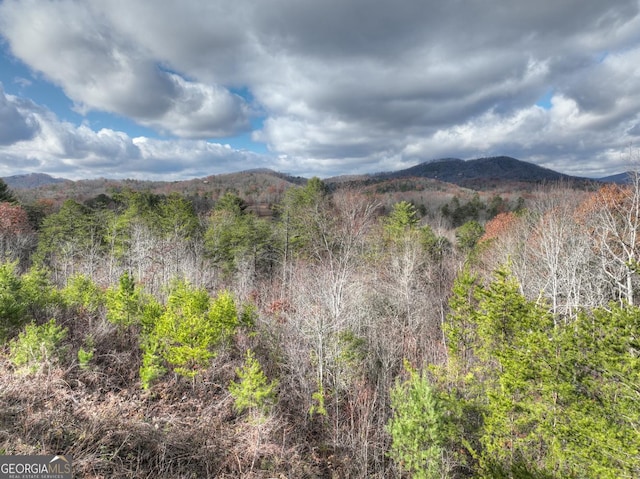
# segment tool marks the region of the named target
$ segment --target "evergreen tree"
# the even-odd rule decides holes
[[[582,313],[573,323],[554,321],[545,305],[526,300],[520,292],[520,286],[505,266],[495,271],[493,279],[487,286],[479,285],[467,271],[458,278],[450,301],[451,311],[445,328],[450,356],[450,374],[439,384],[447,393],[449,415],[457,424],[450,441],[466,445],[476,458],[475,475],[487,478],[592,478],[637,477],[639,468],[640,435],[636,432],[640,416],[637,406],[637,393],[640,383],[639,345],[637,339],[640,328],[640,309],[616,306]]]
[[[8,186],[4,180],[0,178],[0,202],[17,203],[15,196]]]
[[[51,319],[50,321],[42,325],[28,324],[23,332],[16,338],[11,341],[9,348],[10,350],[9,357],[12,363],[21,371],[27,373],[33,373],[42,367],[47,366],[59,359],[63,352],[63,349],[59,347],[59,343],[66,338],[67,332],[66,328],[57,325],[55,320]]]
[[[483,227],[475,220],[472,220],[465,223],[456,230],[455,234],[457,242],[457,245],[461,250],[469,252],[474,248],[484,233]]]
[[[393,413],[387,427],[392,439],[389,455],[405,470],[411,473],[413,478],[420,479],[435,479],[444,477],[446,473],[445,446],[447,438],[445,415],[442,405],[427,376],[426,371],[418,372],[404,364],[410,376],[408,380],[402,382],[398,381],[391,392],[391,406]]]
[[[476,312],[478,302],[475,291],[481,287],[478,277],[466,268],[459,273],[454,283],[449,301],[449,312],[443,327],[447,343],[450,365],[455,375],[469,373],[474,362],[474,354],[478,345]]]
[[[219,201],[209,220],[209,225],[205,233],[205,244],[206,252],[219,267],[220,265],[226,276],[236,272],[243,261],[250,261],[255,273],[260,272],[268,267],[273,249],[271,225],[245,210],[246,206],[240,198],[227,192]]]
[[[611,478],[640,477],[640,434],[637,427],[640,422],[640,410],[638,401],[640,384],[640,308],[612,304],[609,308],[600,308],[580,314],[575,323],[564,327],[558,339],[564,360],[559,371],[563,387],[557,403],[563,405],[555,431],[559,439],[559,445],[556,451],[562,469],[570,471],[577,477]]]
[[[313,255],[314,244],[325,240],[325,233],[333,219],[330,212],[330,200],[327,186],[318,177],[312,177],[304,187],[291,188],[286,191],[283,201],[279,208],[280,224],[282,232],[284,248],[285,264],[291,254],[308,256]]]
[[[29,320],[25,314],[27,306],[23,300],[22,282],[20,276],[15,272],[16,263],[5,263],[0,265],[0,344],[4,343],[7,338],[11,336],[23,325]]]
[[[66,200],[58,212],[46,217],[41,225],[39,242],[35,257],[36,264],[52,267],[55,280],[62,282],[67,278],[81,272],[88,272],[93,270],[104,247],[104,225],[98,218],[91,209],[72,200]]]
[[[167,304],[162,312],[154,312],[155,308],[149,311],[154,315],[151,321],[142,319],[146,329],[141,344],[143,351],[143,364],[140,372],[143,387],[146,387],[168,367],[183,376],[192,378],[208,366],[209,362],[216,354],[216,348],[222,346],[240,325],[234,300],[229,292],[221,292],[213,301],[204,289],[195,288],[183,281],[176,281],[167,300]]]
[[[90,313],[96,313],[104,304],[104,294],[96,284],[91,279],[86,276],[81,274],[77,274],[69,278],[65,287],[60,292],[61,299],[65,306],[72,308],[78,308]]]
[[[236,373],[239,379],[239,382],[232,381],[229,387],[229,391],[234,399],[234,408],[239,414],[247,410],[251,410],[259,414],[266,414],[273,403],[275,399],[275,391],[278,385],[276,380],[269,382],[253,352],[249,349],[246,353],[245,358],[245,362],[241,368],[236,369]]]
[[[387,218],[385,218],[384,225],[385,232],[389,240],[393,240],[404,236],[409,231],[416,229],[419,221],[417,211],[414,205],[406,201],[400,201],[394,205]]]
[[[144,306],[142,293],[136,285],[132,277],[128,272],[124,272],[120,278],[117,288],[109,288],[106,292],[107,319],[112,322],[121,326],[126,327],[140,322],[143,312]]]

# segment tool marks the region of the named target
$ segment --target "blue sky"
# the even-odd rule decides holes
[[[367,0],[224,2],[217,0],[57,0],[3,0],[0,4],[0,177],[36,171],[73,179],[102,177],[176,180],[255,168],[267,168],[298,175],[321,177],[392,170],[443,157],[472,158],[505,154],[569,174],[596,177],[626,171],[640,160],[636,147],[640,142],[640,0],[568,0],[541,5],[500,0],[450,2],[415,0],[371,3]]]

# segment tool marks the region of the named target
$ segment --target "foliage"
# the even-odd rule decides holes
[[[50,289],[44,278],[39,274],[39,270],[35,269],[22,276],[16,272],[17,262],[0,263],[0,343],[11,337],[25,324],[32,319],[36,309],[44,307],[50,297],[49,293]]]
[[[319,178],[315,177],[310,179],[304,187],[289,188],[286,192],[283,201],[279,208],[280,222],[285,252],[287,256],[290,248],[294,254],[308,256],[314,242],[322,241],[322,231],[324,224],[331,220],[328,216],[329,204],[328,188]]]
[[[484,233],[483,227],[476,221],[468,221],[458,228],[456,230],[455,236],[456,234],[457,245],[461,250],[470,251],[474,248]]]
[[[401,201],[393,205],[392,211],[389,214],[385,219],[384,224],[385,233],[390,240],[403,236],[407,231],[415,229],[417,226],[419,221],[416,207],[412,204],[406,201]]]
[[[32,230],[26,210],[20,206],[6,202],[0,202],[0,230],[3,236],[9,234],[15,236],[30,233]]]
[[[110,193],[82,203],[48,201],[37,206],[42,229],[24,234],[40,242],[36,256],[26,247],[20,261],[0,266],[0,335],[7,354],[0,355],[0,366],[10,370],[10,345],[17,344],[51,318],[68,329],[67,337],[23,369],[48,365],[47,374],[30,383],[13,374],[0,375],[1,448],[13,453],[76,449],[82,455],[88,476],[118,468],[113,477],[180,477],[194,474],[224,477],[256,476],[367,477],[427,476],[541,479],[639,477],[639,312],[632,297],[639,285],[637,259],[624,255],[624,247],[636,248],[632,189],[611,186],[596,193],[571,191],[553,204],[543,190],[527,192],[528,215],[507,214],[509,203],[496,195],[483,207],[478,199],[451,201],[445,221],[433,214],[445,198],[417,191],[404,195],[389,195],[338,185],[333,193],[317,178],[303,186],[269,192],[276,206],[243,201],[256,193],[219,183],[213,191],[200,179],[189,185],[192,198],[169,193],[175,186],[143,192],[112,190],[106,181],[101,187]],[[558,295],[574,295],[571,313],[544,301],[552,279],[542,264],[542,236],[563,246],[548,260],[576,266],[563,272]],[[236,407],[262,419],[257,429],[222,407],[232,396]],[[443,228],[460,219],[476,221],[457,230],[460,249],[448,244],[457,231]],[[547,218],[559,214],[577,228],[559,232]],[[67,348],[77,354],[72,368],[54,359]],[[156,386],[151,394],[130,394],[138,370],[142,388]],[[206,370],[207,381],[171,381],[166,373],[193,378]],[[478,224],[500,210],[477,245]],[[401,372],[403,357],[426,368]],[[236,348],[248,352],[234,376]],[[396,204],[378,222],[380,204]],[[284,414],[267,414],[277,399]],[[496,264],[512,256],[512,262],[493,271]],[[4,212],[21,212],[13,205],[3,204]],[[578,230],[580,243],[565,240]],[[213,450],[228,450],[227,457],[209,454]]]
[[[582,313],[573,325],[562,329],[557,340],[561,344],[563,360],[558,366],[558,378],[550,378],[560,384],[558,401],[567,405],[559,413],[558,442],[563,445],[555,452],[560,456],[557,462],[578,477],[583,474],[600,478],[636,477],[640,476],[640,435],[637,428],[640,423],[640,409],[638,405],[638,392],[640,388],[640,345],[637,340],[640,329],[640,308],[612,304],[609,308],[598,308],[589,313]]]
[[[71,258],[75,261],[95,248],[102,247],[103,231],[103,225],[89,208],[72,200],[66,200],[58,212],[48,216],[42,222],[36,256],[36,260],[46,264],[62,262],[65,257]]]
[[[42,367],[47,366],[56,361],[60,356],[62,351],[59,347],[59,343],[67,336],[67,329],[57,325],[53,318],[49,322],[39,326],[31,323],[26,326],[24,331],[11,341],[9,346],[10,350],[9,356],[12,363],[22,371],[29,373],[33,373]]]
[[[441,208],[441,213],[445,218],[449,218],[453,227],[455,228],[459,227],[468,222],[473,221],[478,222],[480,219],[480,213],[487,207],[482,202],[477,192],[469,201],[464,204],[460,204],[460,199],[455,195],[452,200]]]
[[[275,380],[269,382],[252,350],[248,349],[245,356],[245,361],[241,368],[236,368],[236,375],[240,378],[238,382],[232,381],[229,386],[229,391],[234,399],[234,409],[239,413],[249,410],[253,410],[261,414],[266,414],[276,398],[276,390],[279,383]]]
[[[458,429],[466,431],[466,440],[473,448],[479,460],[478,471],[482,477],[633,477],[638,474],[640,463],[634,459],[640,450],[640,439],[635,428],[639,420],[636,395],[640,380],[636,334],[640,327],[640,309],[615,306],[582,314],[572,323],[557,323],[541,305],[527,300],[521,295],[519,285],[506,266],[497,270],[488,286],[481,285],[467,272],[457,280],[450,303],[452,312],[448,317],[446,329],[451,359],[457,373],[449,378],[447,388],[455,388],[460,405],[482,411],[482,423],[477,430],[459,422]],[[458,416],[458,421],[467,421],[465,414]]]
[[[100,289],[91,279],[86,276],[81,274],[77,274],[68,279],[66,287],[61,290],[60,293],[62,300],[66,306],[81,308],[88,312],[95,313],[104,305],[104,295]]]
[[[424,225],[419,230],[419,240],[423,249],[429,256],[433,260],[442,260],[446,252],[450,250],[451,246],[450,242],[445,238],[441,236],[437,236],[433,230],[429,225]]]
[[[393,414],[387,426],[392,439],[389,455],[405,470],[411,473],[415,479],[434,479],[442,477],[445,473],[444,446],[446,439],[446,422],[443,407],[429,380],[425,370],[418,372],[405,363],[405,368],[409,374],[409,379],[403,382],[398,381],[391,392],[391,406]]]
[[[141,371],[143,386],[147,385],[165,369],[164,363],[180,375],[193,378],[201,370],[206,367],[215,354],[215,348],[222,346],[235,331],[239,324],[238,316],[233,298],[229,292],[221,292],[213,301],[204,289],[195,288],[183,281],[175,281],[167,301],[167,305],[155,321],[149,321],[149,330],[141,344],[143,351],[143,364]]]
[[[255,327],[257,320],[259,316],[259,311],[255,304],[248,302],[243,305],[239,317],[239,325],[251,329]]]
[[[494,217],[499,214],[506,212],[508,208],[508,203],[499,195],[493,195],[487,204],[486,208],[487,210],[487,214],[490,219]]]
[[[25,320],[24,316],[25,306],[21,301],[21,281],[15,271],[15,263],[5,263],[0,266],[0,324],[2,327],[2,339],[6,339],[12,330],[20,326]]]
[[[27,211],[21,206],[7,202],[0,202],[0,261],[20,260],[25,265],[32,250],[36,245],[34,232],[28,217]]]
[[[95,350],[93,338],[89,337],[86,341],[85,347],[80,347],[77,354],[78,361],[80,369],[86,370],[90,368],[89,364],[92,360],[94,356]]]
[[[228,192],[221,197],[217,200],[215,207],[215,211],[226,211],[234,215],[239,216],[246,213],[247,206],[246,202],[236,195],[232,193]]]
[[[155,218],[154,227],[159,229],[161,236],[167,238],[185,240],[191,239],[198,234],[200,225],[193,206],[192,202],[178,194],[174,193],[161,201],[155,214]]]
[[[0,203],[3,202],[12,203],[16,203],[16,199],[15,196],[8,186],[4,180],[0,178]]]
[[[227,193],[219,201],[209,220],[209,225],[205,233],[205,246],[207,254],[211,257],[214,263],[221,266],[225,274],[229,275],[237,271],[242,261],[249,260],[258,269],[265,266],[269,259],[269,254],[272,248],[271,242],[272,236],[270,224],[245,210],[246,206],[237,196]]]
[[[166,369],[163,364],[157,341],[154,341],[152,337],[146,337],[141,344],[141,347],[143,351],[142,362],[139,372],[142,389],[147,389],[151,387],[153,383],[166,373]]]
[[[37,318],[44,314],[46,315],[49,309],[55,308],[61,304],[61,296],[58,290],[54,288],[50,281],[49,272],[45,269],[34,266],[25,273],[21,275],[20,280],[21,284],[20,291],[20,296],[24,304],[27,315],[31,318]]]
[[[312,404],[309,409],[309,415],[312,417],[316,415],[327,417],[327,411],[325,401],[325,392],[324,387],[321,381],[318,381],[318,390],[311,394]]]
[[[109,288],[106,292],[105,296],[107,312],[107,319],[113,323],[123,327],[131,326],[140,322],[144,309],[143,296],[139,288],[138,289],[129,272],[124,272],[120,278],[117,288]]]
[[[518,221],[518,216],[512,212],[501,212],[488,222],[486,224],[484,228],[484,233],[480,241],[490,241],[499,238],[507,233]]]
[[[455,363],[456,368],[468,368],[472,363],[472,356],[478,342],[475,316],[477,308],[476,290],[480,285],[478,276],[473,273],[466,267],[459,274],[454,283],[449,301],[449,312],[447,316],[447,320],[443,325],[443,331],[447,340],[446,344],[449,352],[449,363]]]
[[[394,204],[390,213],[383,220],[383,227],[385,243],[398,251],[405,249],[412,243],[419,244],[430,260],[440,260],[449,247],[448,240],[442,237],[437,236],[429,225],[419,226],[418,209],[411,203],[404,200]]]

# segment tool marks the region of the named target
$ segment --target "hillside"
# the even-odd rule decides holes
[[[630,171],[625,172],[597,179],[598,181],[608,183],[625,184],[629,184],[630,178],[634,173]]]
[[[331,190],[349,187],[357,187],[380,193],[393,193],[412,191],[448,191],[454,194],[456,188],[479,191],[492,191],[497,193],[530,191],[540,184],[562,181],[575,187],[584,188],[598,181],[566,175],[531,163],[505,156],[467,160],[448,158],[425,162],[406,169],[382,173],[331,177],[324,180]],[[193,197],[215,199],[226,192],[233,192],[251,204],[272,204],[278,202],[287,188],[306,184],[307,178],[292,176],[267,169],[256,169],[179,181],[148,181],[128,179],[120,180],[102,178],[72,181],[41,174],[18,175],[4,178],[5,182],[26,203],[42,199],[58,202],[69,197],[82,201],[100,194],[110,194],[126,189],[164,194],[175,192]],[[623,174],[601,179],[606,182],[619,182]]]
[[[426,162],[406,169],[374,175],[374,177],[381,179],[409,177],[424,177],[475,189],[480,189],[497,186],[498,182],[512,182],[535,183],[562,181],[580,182],[591,181],[585,179],[567,175],[527,162],[504,156],[465,160],[450,158]]]
[[[71,181],[61,178],[56,178],[46,174],[38,173],[29,173],[31,174],[16,175],[3,178],[6,184],[13,190],[20,189],[30,189],[48,185],[64,183]]]
[[[278,202],[287,188],[305,183],[306,179],[287,175],[269,170],[253,170],[241,172],[217,175],[180,181],[149,181],[129,179],[119,180],[102,178],[73,181],[68,180],[47,182],[29,187],[11,186],[17,184],[11,176],[4,179],[24,204],[32,203],[39,200],[46,200],[60,203],[69,197],[81,202],[102,194],[110,195],[124,190],[147,191],[157,194],[179,193],[194,198],[216,199],[227,191],[238,195],[250,204],[270,204]]]

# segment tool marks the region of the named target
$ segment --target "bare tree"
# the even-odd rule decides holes
[[[631,305],[635,303],[635,292],[640,254],[640,245],[638,241],[640,233],[640,174],[634,172],[629,174],[629,182],[624,185],[607,185],[601,188],[583,207],[593,239],[595,248],[599,256],[602,269],[617,291],[617,296],[620,301]]]
[[[522,284],[526,295],[531,298],[541,295],[549,299],[554,318],[564,317],[572,318],[580,307],[595,299],[593,290],[590,286],[594,277],[593,265],[594,259],[588,235],[580,223],[576,212],[582,200],[582,194],[561,184],[545,188],[545,194],[539,195],[530,208],[528,217],[531,233],[526,245],[525,253],[530,266],[528,275]]]

